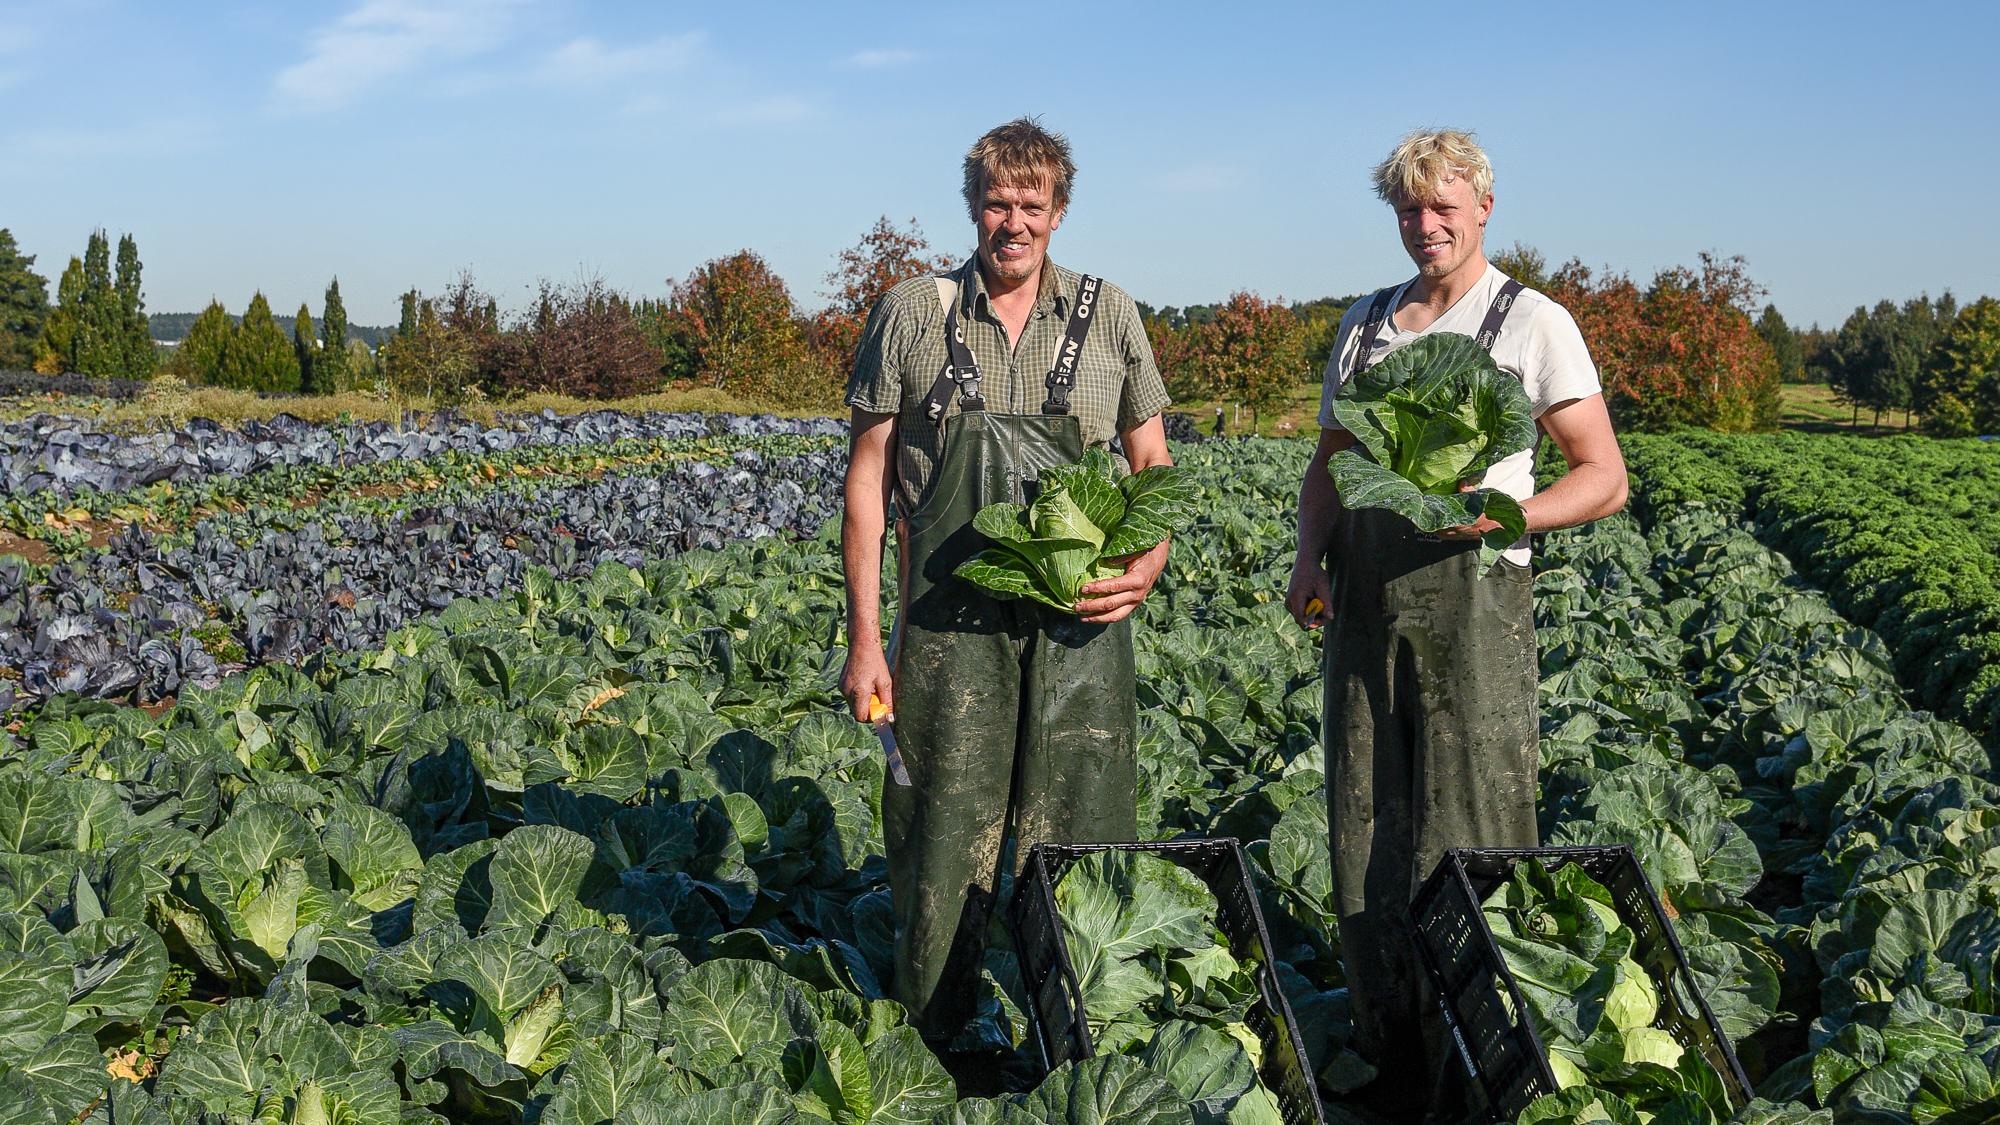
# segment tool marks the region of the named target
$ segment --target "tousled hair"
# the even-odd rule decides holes
[[[1398,199],[1426,199],[1435,197],[1441,185],[1450,180],[1461,179],[1469,184],[1478,200],[1491,194],[1493,179],[1491,163],[1472,132],[1449,129],[1418,129],[1407,134],[1384,161],[1373,170],[1372,181],[1378,197],[1393,204]]]
[[[976,141],[964,158],[962,191],[970,215],[976,222],[985,192],[994,183],[1021,186],[1049,185],[1054,209],[1059,213],[1067,209],[1076,170],[1067,138],[1044,129],[1037,118],[1023,116],[992,129]]]

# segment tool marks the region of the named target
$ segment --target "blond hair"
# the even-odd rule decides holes
[[[1406,135],[1386,159],[1373,170],[1372,181],[1379,199],[1393,203],[1398,199],[1434,199],[1443,183],[1456,179],[1466,180],[1478,200],[1490,195],[1494,176],[1489,160],[1471,132],[1448,129],[1418,129]]]
[[[1048,185],[1054,209],[1058,212],[1066,210],[1076,169],[1067,139],[1044,129],[1037,118],[1021,117],[990,130],[970,148],[963,162],[963,193],[970,215],[976,223],[987,188],[995,183],[1024,187]]]

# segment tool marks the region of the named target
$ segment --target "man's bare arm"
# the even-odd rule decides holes
[[[852,411],[849,463],[845,479],[842,521],[842,559],[846,590],[848,654],[840,686],[858,721],[868,722],[871,693],[893,711],[893,683],[881,641],[880,582],[891,486],[890,457],[896,426],[896,415],[867,413],[857,408]]]
[[[1301,626],[1309,628],[1324,622],[1331,602],[1330,580],[1324,564],[1337,524],[1341,506],[1326,465],[1333,455],[1352,446],[1356,440],[1349,431],[1323,428],[1300,489],[1298,548],[1286,597],[1286,607]],[[1308,611],[1315,600],[1319,606]]]
[[[1529,532],[1545,532],[1578,525],[1613,514],[1625,506],[1628,490],[1627,470],[1601,394],[1554,405],[1541,416],[1540,423],[1566,459],[1568,470],[1560,479],[1522,504]]]
[[[1574,526],[1613,514],[1625,505],[1628,483],[1624,463],[1601,394],[1553,405],[1538,421],[1564,455],[1568,467],[1563,477],[1521,504],[1529,533],[1540,533]],[[1484,515],[1474,523],[1441,529],[1434,534],[1445,540],[1473,540],[1500,526]],[[1463,491],[1478,487],[1475,480],[1460,484]]]

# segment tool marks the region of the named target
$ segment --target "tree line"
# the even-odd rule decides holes
[[[713,387],[750,401],[800,408],[836,406],[867,315],[880,296],[901,280],[957,264],[931,247],[914,220],[901,226],[884,217],[838,257],[824,280],[827,306],[807,313],[763,257],[748,249],[705,262],[655,298],[631,298],[594,279],[542,284],[528,308],[505,316],[469,273],[434,293],[405,292],[397,326],[373,349],[347,322],[336,278],[328,287],[317,321],[303,304],[284,326],[259,292],[237,318],[216,301],[194,318],[180,344],[159,362],[146,325],[137,248],[129,234],[119,238],[115,258],[101,230],[61,275],[54,302],[9,232],[0,228],[0,366],[143,379],[162,369],[194,383],[267,391],[382,390],[447,402],[471,393],[500,398],[537,391],[611,399],[669,388]],[[1783,382],[1824,381],[1857,411],[1918,413],[1925,431],[1947,436],[2000,430],[2000,302],[1987,297],[1961,307],[1949,295],[1857,309],[1838,330],[1796,329],[1769,303],[1741,259],[1704,253],[1696,266],[1660,269],[1648,283],[1572,260],[1552,269],[1538,250],[1518,244],[1493,256],[1500,269],[1559,300],[1574,315],[1598,365],[1614,417],[1625,428],[1769,429],[1777,423]],[[1259,414],[1279,407],[1319,381],[1342,317],[1359,295],[1288,303],[1240,290],[1218,304],[1139,308],[1170,393],[1178,400],[1233,401]]]
[[[1885,299],[1871,308],[1857,307],[1837,330],[1812,334],[1806,341],[1804,362],[1856,411],[1870,410],[1878,427],[1885,412],[1903,411],[1905,429],[1917,415],[1923,431],[1942,438],[2000,433],[2000,300],[1985,295],[1961,307],[1949,292],[1936,300],[1924,295],[1899,304]]]

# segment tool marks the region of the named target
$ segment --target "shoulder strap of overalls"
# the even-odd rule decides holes
[[[1043,414],[1062,415],[1071,413],[1070,397],[1084,344],[1094,319],[1094,308],[1101,286],[1100,278],[1086,275],[1081,277],[1066,326],[1064,338],[1057,351],[1046,379],[1047,394],[1042,409]]]
[[[982,411],[985,405],[980,390],[980,374],[976,360],[965,342],[962,328],[958,318],[958,283],[950,276],[938,274],[935,278],[940,305],[945,313],[945,332],[948,356],[938,376],[922,401],[925,417],[934,425],[943,419],[954,385],[958,389],[961,411]]]
[[[1484,349],[1490,351],[1500,330],[1524,288],[1520,280],[1510,279],[1505,282],[1489,307],[1475,340]],[[1390,301],[1395,291],[1393,287],[1378,292],[1372,301],[1362,328],[1354,369],[1357,374],[1366,369],[1377,339],[1381,325],[1387,316]]]
[[[1484,349],[1490,351],[1502,326],[1524,287],[1519,280],[1509,279],[1503,285],[1490,306],[1475,341]]]
[[[1393,286],[1377,292],[1371,302],[1361,327],[1356,356],[1351,372],[1357,375],[1367,369],[1382,325],[1389,313],[1390,303],[1398,287]]]

